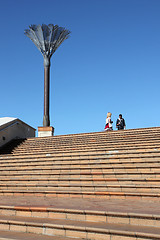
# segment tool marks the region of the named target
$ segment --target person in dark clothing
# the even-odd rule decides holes
[[[126,127],[125,121],[122,117],[122,114],[119,114],[119,117],[116,122],[116,126],[118,129],[119,130],[125,129]]]

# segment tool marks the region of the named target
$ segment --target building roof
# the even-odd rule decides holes
[[[17,119],[18,118],[7,117],[3,117],[1,118],[0,119],[0,126],[1,126],[8,123],[13,121]]]

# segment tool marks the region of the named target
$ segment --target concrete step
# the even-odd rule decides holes
[[[72,145],[58,145],[60,146],[50,143],[47,144],[49,145],[39,144],[38,141],[35,145],[30,143],[28,145],[26,142],[25,146],[23,143],[16,148],[14,152],[16,152],[16,150],[20,151],[37,150],[51,150],[66,149],[83,148],[87,149],[102,148],[110,149],[111,148],[117,148],[121,149],[122,148],[126,149],[126,147],[131,148],[131,149],[134,148],[151,147],[151,148],[155,147],[159,147],[160,143],[159,136],[157,140],[157,138],[149,139],[142,139],[129,141],[124,140],[116,141],[115,140],[112,142],[110,141],[96,142],[88,144],[85,143],[81,144],[76,143],[78,144],[73,143]]]
[[[62,142],[67,141],[77,140],[88,139],[100,139],[106,137],[104,138],[124,137],[128,137],[143,136],[149,135],[154,136],[152,135],[156,136],[156,134],[159,134],[160,130],[159,126],[158,128],[134,129],[127,130],[123,131],[115,131],[107,132],[103,131],[101,132],[85,133],[75,134],[63,135],[59,135],[52,137],[44,137],[39,138],[38,137],[39,141],[46,142],[54,140]],[[30,142],[34,142],[34,138],[30,138],[28,139]]]
[[[39,141],[46,142],[53,140],[60,141],[70,141],[74,140],[93,139],[98,139],[98,140],[105,137],[105,138],[124,137],[128,137],[143,136],[149,135],[154,136],[152,135],[156,136],[156,134],[159,134],[160,130],[159,126],[158,128],[154,128],[138,129],[133,129],[122,131],[114,131],[108,132],[102,131],[102,132],[84,133],[76,134],[62,135],[51,137],[39,138],[38,137]],[[34,142],[34,138],[32,138],[28,139],[32,142]]]
[[[16,162],[7,164],[7,162],[2,164],[0,164],[0,171],[4,171],[23,170],[32,170],[36,169],[51,170],[64,170],[73,169],[77,170],[77,169],[81,170],[94,169],[142,169],[155,169],[160,167],[160,159],[156,160],[144,160],[144,159],[137,161],[112,161],[100,160],[102,159],[93,160],[89,159],[91,160],[81,161],[73,161],[71,160],[66,162],[62,161],[42,161],[36,160],[38,161],[27,162],[27,161],[22,163]]]
[[[82,145],[75,145],[57,146],[52,145],[50,146],[45,146],[43,145],[41,146],[37,144],[37,146],[25,146],[27,147],[22,146],[18,148],[16,148],[18,153],[25,151],[23,152],[35,151],[46,152],[58,152],[62,150],[66,151],[75,151],[86,150],[84,151],[95,149],[105,149],[109,151],[116,150],[116,149],[120,150],[135,149],[140,149],[151,148],[151,149],[155,148],[159,148],[160,144],[159,139],[155,140],[155,139],[147,141],[144,141],[142,138],[139,142],[135,141],[131,142],[125,141],[124,143],[123,141],[110,143],[107,142],[91,144],[86,145],[85,143]],[[13,151],[14,155],[16,155],[16,151]]]
[[[101,222],[85,221],[79,221],[64,219],[56,219],[27,217],[14,216],[10,216],[0,215],[0,229],[6,230],[6,231],[30,233],[45,235],[57,236],[79,238],[95,240],[110,239],[115,240],[123,237],[124,240],[131,240],[139,238],[146,239],[144,238],[153,239],[160,239],[160,227],[151,227],[139,226],[127,224],[118,224]]]
[[[42,235],[41,230],[43,225],[43,234],[45,234],[49,231],[49,234],[59,240],[59,236],[54,234],[64,234],[62,240],[65,240],[66,235],[78,239],[89,239],[93,240],[112,239],[117,240],[122,239],[126,240],[135,239],[159,239],[160,215],[160,208],[159,201],[156,202],[132,200],[108,200],[102,201],[102,199],[91,199],[67,198],[55,198],[44,198],[35,196],[35,197],[14,196],[14,199],[9,196],[4,198],[0,197],[0,200],[3,204],[7,202],[12,205],[10,206],[0,205],[0,228],[7,229],[7,225],[9,225],[9,232],[12,234],[15,230],[15,240],[19,230],[20,231],[25,231],[34,232],[34,237],[40,239],[41,236],[45,238],[48,235]],[[57,206],[59,208],[45,206],[49,204]],[[13,200],[17,205],[13,206]],[[0,237],[3,236],[0,230]],[[23,232],[19,234],[23,237]],[[68,209],[67,206],[73,207]],[[25,234],[26,238],[28,233]]]
[[[92,184],[66,184],[30,184],[32,183],[25,184],[17,183],[16,185],[14,184],[8,184],[4,183],[6,184],[0,184],[0,190],[10,190],[14,191],[14,190],[37,191],[65,191],[83,191],[81,192],[89,191],[94,192],[92,191],[99,192],[104,191],[109,192],[107,191],[118,192],[125,192],[148,193],[160,193],[160,186],[156,185],[128,185],[121,184],[116,185],[112,184],[113,185],[101,184],[96,185],[92,183]]]
[[[93,179],[98,178],[115,178],[113,177],[120,178],[128,178],[128,180],[132,179],[133,178],[137,178],[141,179],[148,178],[159,178],[160,174],[160,170],[154,171],[147,171],[142,169],[141,171],[117,171],[112,171],[110,172],[102,170],[103,171],[88,171],[78,172],[80,171],[69,172],[69,171],[64,173],[63,171],[59,173],[53,171],[53,172],[38,171],[36,172],[30,171],[12,172],[7,171],[2,173],[1,174],[1,178],[4,177],[13,177],[11,178],[18,177],[24,177],[24,179],[29,177],[32,178],[37,178],[45,177],[58,179],[60,178],[67,179],[71,180],[69,179],[75,178],[83,180],[83,178]]]
[[[121,145],[120,147],[124,145],[126,147],[127,142],[129,143],[131,148],[136,145],[141,144],[141,148],[143,146],[145,142],[149,141],[148,144],[152,145],[153,142],[158,141],[159,143],[160,131],[156,129],[157,133],[154,131],[143,134],[138,133],[138,137],[133,134],[128,138],[124,130],[122,135],[122,133],[117,135],[115,132],[110,135],[111,134],[101,133],[96,133],[92,134],[92,137],[89,137],[89,135],[85,135],[81,134],[82,135],[80,138],[77,136],[73,137],[73,135],[69,135],[64,138],[63,136],[59,136],[59,138],[55,137],[45,138],[36,138],[28,139],[21,144],[15,149],[14,150],[14,154],[16,154],[16,150],[17,148],[17,152],[23,150],[28,152],[30,147],[32,151],[39,151],[44,152],[44,148],[45,149],[47,149],[45,151],[51,151],[54,147],[54,151],[59,151],[63,149],[64,147],[64,152],[67,148],[71,150],[78,148],[78,145],[82,150],[82,148],[86,148],[86,150],[95,146],[99,148],[104,147],[105,144],[107,148],[111,143],[112,148],[115,146]],[[105,139],[106,137],[107,135],[107,139]],[[139,143],[137,142],[135,141],[139,141]],[[159,146],[158,144],[157,147]]]
[[[63,153],[55,154],[51,153],[43,154],[28,154],[15,156],[9,155],[10,156],[5,156],[1,155],[0,158],[0,165],[6,163],[17,163],[31,162],[36,161],[34,162],[51,161],[66,161],[65,163],[72,161],[77,161],[99,160],[97,159],[109,161],[112,160],[112,161],[116,160],[123,161],[128,160],[132,161],[143,160],[141,159],[147,160],[151,159],[152,160],[159,160],[160,158],[160,150],[158,149],[152,149],[154,150],[140,151],[142,152],[134,151],[102,151],[82,152],[84,151],[78,152]]]
[[[104,211],[86,210],[61,208],[45,207],[20,206],[2,206],[4,205],[0,206],[0,215],[12,216],[29,217],[39,218],[57,219],[61,219],[79,221],[99,222],[110,223],[120,223],[132,225],[145,226],[160,227],[160,215],[156,214],[147,214],[130,212],[130,213],[114,211]]]
[[[160,160],[159,158],[149,159],[143,159],[145,158],[139,159],[135,158],[127,160],[122,160],[122,161],[111,159],[108,160],[99,158],[95,159],[82,159],[82,161],[77,159],[72,160],[72,157],[71,159],[67,161],[63,160],[53,160],[53,162],[50,158],[49,161],[47,158],[43,160],[38,160],[36,159],[32,161],[18,162],[20,161],[12,162],[4,162],[0,164],[0,169],[16,169],[37,168],[44,168],[42,169],[48,168],[52,168],[56,169],[60,168],[62,169],[66,169],[71,167],[76,169],[77,168],[81,169],[86,168],[109,168],[116,167],[114,168],[126,167],[128,168],[137,166],[137,168],[145,166],[148,167],[156,167],[160,166]]]
[[[53,197],[60,197],[58,198],[64,197],[75,198],[73,197],[84,198],[94,198],[113,199],[117,199],[122,200],[127,199],[135,199],[147,201],[160,201],[160,193],[138,192],[110,191],[64,191],[66,190],[60,191],[61,190],[54,191],[50,191],[44,190],[46,191],[34,190],[0,190],[0,196],[30,196],[30,197],[34,196]]]
[[[60,186],[62,185],[60,184],[67,184],[68,186],[77,184],[78,185],[86,185],[86,186],[90,185],[94,186],[95,185],[101,185],[103,184],[107,186],[110,185],[110,186],[113,185],[118,184],[121,186],[125,185],[129,185],[137,187],[140,185],[146,186],[156,186],[158,187],[160,183],[160,178],[129,178],[99,178],[80,178],[82,179],[76,178],[69,179],[59,178],[60,179],[54,178],[44,178],[46,177],[39,178],[39,175],[37,178],[23,177],[14,177],[16,178],[5,176],[7,177],[2,178],[1,176],[0,180],[2,185],[5,184],[12,184],[16,185],[22,183],[20,184],[25,184],[26,186],[29,184],[39,185],[45,184],[49,185],[50,184],[56,184]]]
[[[136,129],[128,129],[124,131],[113,131],[109,132],[103,131],[99,132],[85,133],[72,134],[62,135],[57,135],[53,137],[38,137],[39,141],[43,141],[45,140],[46,142],[51,139],[53,140],[54,139],[61,141],[68,141],[74,139],[80,139],[78,140],[87,139],[97,139],[105,137],[108,138],[127,136],[134,136],[153,135],[159,134],[160,130],[160,127],[156,128]],[[31,142],[34,141],[34,138],[29,138],[29,139]]]
[[[131,192],[133,190],[136,192],[159,192],[159,187],[160,181],[159,174],[148,174],[144,175],[138,174],[132,174],[128,175],[127,172],[124,176],[124,174],[118,175],[120,174],[115,174],[110,176],[102,175],[72,175],[68,176],[68,174],[59,176],[49,175],[44,174],[42,175],[39,174],[35,175],[28,174],[24,175],[25,174],[19,175],[9,175],[11,176],[5,175],[0,177],[0,183],[1,181],[0,188],[1,190],[6,188],[13,189],[17,189],[17,186],[21,187],[21,189],[36,189],[55,190],[59,189],[64,190],[84,190],[84,191],[88,190],[105,191],[109,191],[109,189],[113,191],[127,191]],[[13,183],[15,186],[11,187]]]
[[[2,231],[4,230],[0,231],[0,240],[36,240],[34,239],[43,240],[73,240],[78,238],[73,238],[63,237],[55,236],[43,235],[32,233],[21,232],[13,231]],[[82,240],[80,237],[78,240]]]
[[[53,160],[49,158],[43,159],[44,158],[40,159],[29,159],[25,161],[19,160],[10,162],[4,162],[0,164],[0,171],[4,171],[27,170],[29,171],[38,169],[41,170],[63,170],[67,170],[72,169],[72,171],[78,169],[83,171],[84,170],[93,170],[98,169],[96,170],[102,169],[106,170],[108,169],[109,171],[115,169],[119,170],[126,169],[136,169],[151,169],[155,170],[159,168],[160,164],[160,159],[158,158],[137,158],[125,159],[121,160],[117,158],[115,159],[98,158],[92,159],[85,159],[87,158],[81,159],[67,159],[63,160],[59,159]]]
[[[65,145],[68,144],[68,143],[73,145],[73,143],[79,141],[86,144],[89,140],[89,143],[100,142],[105,138],[109,139],[111,142],[113,138],[115,138],[114,141],[119,138],[119,139],[123,141],[123,139],[127,138],[131,139],[134,138],[134,140],[141,138],[149,138],[153,137],[153,136],[158,138],[159,131],[160,129],[158,128],[151,128],[147,129],[140,129],[132,130],[120,131],[112,131],[111,133],[101,132],[97,133],[77,134],[63,136],[59,136],[47,138],[38,138],[35,142],[35,138],[28,139],[21,144],[25,146],[25,144],[31,142],[31,143],[33,146],[36,142],[40,144],[42,140],[43,146],[44,146],[50,142],[60,144],[65,143]]]
[[[119,173],[119,174],[127,172],[128,174],[133,173],[160,173],[160,165],[158,164],[151,165],[147,166],[143,165],[133,166],[125,166],[127,165],[121,166],[107,166],[104,164],[99,163],[99,166],[94,165],[82,166],[78,167],[78,166],[71,167],[71,166],[66,167],[62,167],[46,166],[41,166],[23,167],[13,167],[7,168],[9,167],[3,168],[5,169],[0,168],[0,172],[1,176],[8,174],[23,174],[30,173],[33,175],[34,173],[38,174],[36,173],[42,174],[40,173],[46,174],[44,173],[51,174],[57,174],[55,175],[64,174],[91,174],[97,173],[106,174],[111,174],[111,173],[115,174]]]
[[[96,150],[103,151],[107,151],[130,150],[139,150],[139,151],[143,149],[143,151],[149,149],[151,150],[157,148],[159,149],[160,148],[160,144],[150,144],[146,145],[142,144],[135,144],[135,145],[131,143],[130,145],[124,143],[124,145],[116,144],[118,145],[110,146],[110,147],[104,144],[102,146],[84,147],[85,146],[80,147],[76,147],[72,146],[73,147],[55,148],[56,147],[50,148],[46,148],[46,150],[43,146],[42,149],[38,148],[36,149],[34,148],[18,149],[14,152],[11,154],[14,156],[20,155],[35,154],[39,153],[43,154],[48,153],[58,153],[63,151],[65,153],[75,152],[79,152],[84,151],[82,152],[93,151],[98,151]]]

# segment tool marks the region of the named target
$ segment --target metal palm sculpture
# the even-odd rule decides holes
[[[49,126],[50,126],[49,107],[49,98],[50,68],[50,61],[51,57],[53,54],[61,44],[63,41],[69,37],[70,31],[69,31],[64,28],[57,25],[50,24],[48,25],[42,24],[42,26],[40,25],[33,25],[29,26],[29,29],[25,30],[25,35],[29,37],[37,47],[39,49],[43,56],[44,60],[44,110],[43,125],[44,127]]]

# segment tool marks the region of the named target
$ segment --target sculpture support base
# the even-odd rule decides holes
[[[42,137],[53,136],[54,134],[54,128],[50,126],[48,127],[38,127],[38,137]]]

